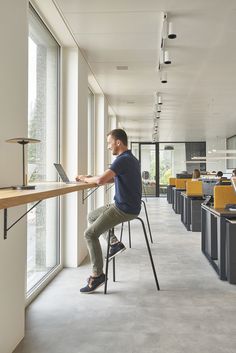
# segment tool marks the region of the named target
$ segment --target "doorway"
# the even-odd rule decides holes
[[[155,197],[159,196],[159,187],[158,189],[159,181],[159,173],[158,144],[154,143],[139,143],[139,159],[141,167],[142,185],[142,197]]]
[[[206,142],[157,142],[153,143],[149,142],[131,142],[131,149],[136,158],[139,159],[141,168],[143,189],[143,197],[147,196],[156,197],[166,197],[169,178],[175,176],[180,173],[187,173],[191,174],[194,168],[199,168],[203,174],[206,169],[206,163],[193,164],[197,162],[192,161],[192,157],[200,157],[206,155]]]

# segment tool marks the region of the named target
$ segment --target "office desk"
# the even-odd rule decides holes
[[[167,188],[167,201],[170,205],[172,202],[172,190],[174,186],[172,185],[168,185]]]
[[[227,259],[226,256],[227,251],[226,236],[226,231],[228,227],[228,233],[231,229],[235,232],[235,227],[227,226],[227,222],[230,220],[236,219],[236,212],[223,209],[215,209],[212,207],[201,204],[202,224],[202,251],[218,274],[221,280],[228,280],[227,273],[226,266]],[[236,254],[236,248],[234,249],[231,248],[231,255],[232,253]],[[232,236],[232,231],[229,235]]]
[[[204,200],[202,196],[196,195],[188,195],[184,192],[181,192],[182,203],[181,216],[181,220],[184,225],[188,231],[199,232],[201,231],[201,205]]]
[[[172,207],[177,214],[181,214],[182,206],[182,200],[180,196],[182,194],[180,193],[186,190],[184,189],[182,189],[174,187],[172,189]]]
[[[33,202],[37,202],[31,209],[43,200],[53,197],[61,196],[72,192],[79,191],[83,191],[82,198],[84,201],[84,190],[93,188],[97,187],[97,184],[90,184],[82,182],[75,184],[67,184],[58,182],[54,182],[46,183],[48,182],[35,184],[37,189],[33,190],[18,190],[6,189],[0,190],[0,209],[4,209],[4,239],[8,238],[7,237],[7,231],[13,226],[7,227],[7,209],[13,207]],[[13,225],[18,222],[21,218],[29,212],[27,211],[24,215],[19,218]]]

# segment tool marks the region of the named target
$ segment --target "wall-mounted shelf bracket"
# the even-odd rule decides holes
[[[8,212],[7,214],[8,209],[4,209],[4,240],[7,239],[7,234],[10,229],[16,224],[26,215],[42,201],[43,200],[41,200],[37,202],[28,210],[12,224],[8,227],[7,224],[7,220]]]
[[[99,186],[98,186],[95,188],[90,192],[91,189],[88,189],[88,191],[86,195],[85,197],[85,190],[82,191],[82,204],[84,204],[84,201],[90,196],[97,190]]]

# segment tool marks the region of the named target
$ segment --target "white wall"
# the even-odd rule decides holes
[[[173,171],[173,176],[176,176],[176,174],[186,170],[186,158],[185,143],[175,143],[174,146],[173,157],[174,155],[173,162],[173,167],[172,165]]]
[[[217,137],[215,138],[207,139],[206,142],[206,155],[210,157],[212,155],[207,152],[213,150],[211,149],[225,150],[226,148],[226,139],[224,138]],[[217,159],[219,160],[211,160],[213,161],[208,160],[208,162],[206,164],[206,169],[208,172],[215,171],[220,171],[225,172],[226,170],[226,160],[222,159]]]
[[[88,142],[88,78],[88,67],[83,57],[79,51],[79,56],[78,60],[79,64],[78,73],[78,97],[79,103],[78,126],[78,158],[77,163],[78,167],[77,172],[80,174],[84,173],[86,174],[88,170],[88,148],[87,150]],[[84,236],[84,231],[87,226],[87,201],[85,201],[85,204],[82,204],[82,197],[81,193],[77,193],[78,210],[79,210],[77,218],[78,224],[78,245],[77,249],[78,253],[78,264],[80,264],[87,254],[87,247],[85,243]]]
[[[78,48],[74,47],[64,48],[62,52],[63,69],[62,74],[62,84],[63,86],[61,128],[61,143],[60,147],[61,153],[61,162],[71,180],[76,176],[78,167],[77,163],[78,157]],[[78,224],[77,219],[78,207],[76,194],[72,193],[61,198],[62,200],[62,211],[61,230],[63,245],[63,262],[64,266],[69,267],[77,266],[78,258],[77,248],[78,240]]]
[[[0,22],[1,26],[0,37],[1,48],[0,65],[0,103],[0,163],[1,167],[0,180],[0,186],[18,184],[22,184],[22,166],[21,147],[18,145],[5,143],[5,139],[22,136],[27,136],[27,63],[28,53],[27,49],[28,41],[27,11],[28,3],[26,0],[19,1],[11,0],[1,0]],[[0,211],[0,337],[0,353],[10,353],[24,336],[25,284],[26,254],[26,225],[25,220],[22,220],[12,228],[9,232],[7,240],[3,240],[3,211]],[[8,209],[9,217],[9,225],[13,222],[25,211],[25,207],[16,207]]]
[[[108,106],[105,98],[103,94],[100,94],[95,96],[95,141],[96,149],[95,147],[96,152],[95,161],[95,169],[96,175],[101,175],[108,167],[109,159],[108,161],[107,140],[106,136],[108,131]],[[97,191],[95,197],[95,206],[98,207],[103,206],[106,201],[106,196],[104,192],[104,187],[100,187]]]
[[[62,132],[61,153],[61,160],[71,180],[73,180],[77,174],[86,174],[88,169],[87,164],[88,159],[87,150],[87,133],[88,125],[87,121],[88,91],[88,67],[84,59],[77,47],[73,48],[63,48],[63,98],[62,121],[61,128]],[[87,202],[82,203],[82,192],[69,194],[62,199],[62,230],[64,250],[63,261],[64,266],[69,267],[75,267],[79,265],[87,255],[87,248],[84,239],[84,231],[87,226]]]

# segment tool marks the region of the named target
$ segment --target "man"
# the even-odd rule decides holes
[[[90,225],[85,232],[85,237],[92,265],[92,274],[89,278],[86,286],[80,289],[80,293],[92,293],[105,282],[105,275],[103,272],[103,259],[101,247],[99,240],[100,235],[104,233],[118,224],[134,219],[139,215],[141,207],[141,177],[139,161],[133,155],[127,146],[128,144],[126,132],[121,129],[115,129],[107,134],[107,144],[113,155],[117,156],[109,168],[100,176],[93,176],[93,177],[82,175],[77,176],[76,180],[99,185],[103,185],[107,183],[115,182],[115,195],[114,197],[115,203],[101,207],[91,212],[88,218]],[[124,244],[118,241],[115,235],[111,236],[111,246],[109,256],[109,260],[126,249]]]

